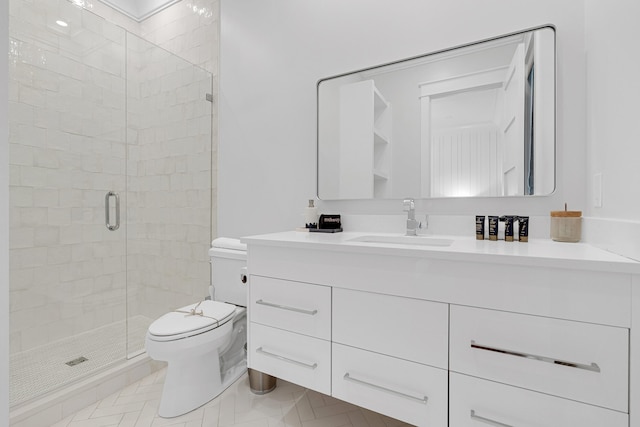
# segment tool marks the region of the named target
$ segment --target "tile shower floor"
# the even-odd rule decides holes
[[[23,403],[57,389],[63,385],[69,384],[84,377],[88,374],[106,367],[115,362],[122,361],[126,354],[126,335],[127,326],[124,320],[91,331],[58,341],[30,350],[10,355],[10,406]],[[129,334],[131,338],[128,343],[128,348],[138,350],[144,350],[144,338],[147,330],[152,320],[142,316],[136,316],[129,319]],[[88,360],[74,366],[66,366],[66,362],[79,357],[84,357]]]
[[[165,368],[86,408],[53,425],[55,427],[81,427],[104,426],[133,427],[177,426],[190,427],[367,427],[399,427],[408,425],[399,421],[341,401],[281,380],[273,392],[263,395],[256,395],[250,392],[246,373],[219,396],[203,406],[185,415],[170,419],[164,419],[156,416],[166,370]]]

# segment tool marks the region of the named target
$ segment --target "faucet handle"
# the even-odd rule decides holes
[[[410,211],[415,210],[415,204],[414,199],[410,198],[407,198],[403,200],[403,207],[404,211]]]

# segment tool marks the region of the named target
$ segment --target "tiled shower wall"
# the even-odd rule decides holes
[[[197,3],[182,1],[139,25],[101,4],[82,1],[11,0],[11,81],[10,85],[11,251],[11,353],[20,351],[119,320],[139,313],[152,318],[179,304],[192,302],[205,296],[209,282],[208,248],[215,224],[216,166],[216,141],[209,118],[216,119],[215,104],[203,101],[206,91],[217,101],[217,83],[211,86],[211,77],[192,67],[189,77],[177,59],[171,66],[158,66],[154,56],[167,53],[129,35],[129,75],[133,66],[140,75],[126,86],[131,105],[125,106],[125,31],[108,20],[144,36],[145,31],[158,43],[180,51],[191,60],[217,72],[217,0]],[[104,195],[109,189],[120,193],[123,206],[122,226],[117,232],[109,232],[104,225]],[[84,29],[63,35],[50,19],[62,13]],[[187,78],[196,78],[196,82],[179,91],[175,88]],[[155,107],[165,101],[167,109],[162,113]],[[106,22],[83,8],[106,17]],[[162,145],[153,147],[149,144],[160,141]],[[128,134],[128,149],[123,141]]]

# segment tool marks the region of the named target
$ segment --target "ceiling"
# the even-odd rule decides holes
[[[101,2],[115,9],[133,19],[140,22],[169,6],[180,1],[181,0],[98,0]]]

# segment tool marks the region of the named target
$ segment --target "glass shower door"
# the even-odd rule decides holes
[[[150,322],[168,311],[206,297],[210,280],[208,252],[211,238],[212,172],[212,104],[206,97],[213,91],[211,74],[69,2],[14,1],[10,13],[10,91],[9,108],[10,134],[10,404],[14,408],[144,351],[144,337]]]
[[[212,74],[132,34],[127,34],[127,210],[127,287],[128,357],[144,352],[144,338],[149,324],[164,313],[205,298],[210,281],[210,267],[208,253],[211,239],[212,219],[212,104],[206,95],[212,93]]]
[[[11,9],[10,26],[10,188],[10,404],[14,406],[70,383],[125,357],[126,273],[126,223],[116,227],[116,194],[122,207],[126,202],[125,95],[125,31],[70,3],[64,2],[16,2]],[[105,201],[112,203],[107,224]]]

